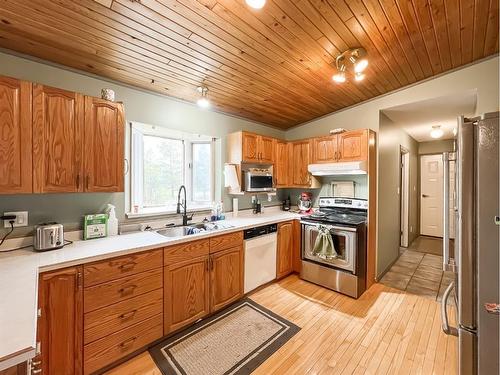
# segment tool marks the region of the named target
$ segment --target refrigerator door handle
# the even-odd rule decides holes
[[[450,326],[449,323],[447,308],[447,302],[451,293],[451,292],[454,288],[454,282],[451,282],[450,284],[445,291],[442,298],[441,305],[442,328],[443,332],[448,335],[458,336],[458,332],[457,328]]]

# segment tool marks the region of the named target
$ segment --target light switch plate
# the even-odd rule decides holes
[[[4,216],[9,215],[15,215],[16,217],[15,222],[13,226],[16,227],[28,226],[28,211],[24,211],[20,212],[4,212],[3,214]],[[9,222],[9,220],[4,220],[4,228],[10,228],[11,226]]]

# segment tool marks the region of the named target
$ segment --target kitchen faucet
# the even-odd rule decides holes
[[[187,196],[186,189],[184,185],[181,185],[179,189],[178,196],[177,207],[177,211],[176,209],[177,214],[180,214],[181,212],[180,208],[183,207],[184,211],[182,217],[182,225],[185,226],[189,223],[187,222],[193,219],[194,214],[193,214],[189,217],[187,214]],[[184,199],[182,204],[180,198],[181,194],[181,191],[184,190]]]

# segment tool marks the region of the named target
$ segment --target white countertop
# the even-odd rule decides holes
[[[62,249],[44,252],[35,252],[31,249],[18,250],[13,252],[0,254],[0,371],[34,356],[34,350],[36,343],[36,322],[38,273],[41,272],[95,261],[122,255],[156,248],[246,229],[256,226],[286,221],[301,218],[297,213],[285,212],[272,208],[261,214],[255,215],[246,211],[240,212],[238,217],[227,218],[224,222],[233,226],[232,228],[196,234],[179,238],[168,238],[155,232],[141,232],[85,241],[76,241]]]

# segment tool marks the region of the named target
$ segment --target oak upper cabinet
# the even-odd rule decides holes
[[[275,150],[275,139],[268,137],[260,136],[259,142],[260,146],[259,145],[260,155],[260,162],[262,163],[269,164],[273,164],[275,160],[274,158]]]
[[[35,84],[33,89],[33,190],[37,193],[78,192],[83,191],[83,157],[84,97],[80,94],[43,85]]]
[[[338,155],[337,144],[337,135],[330,135],[332,136],[318,137],[312,139],[312,164],[325,163],[330,163],[336,160]]]
[[[283,187],[287,187],[291,185],[291,173],[290,152],[291,146],[288,142],[284,141],[276,141],[276,153],[274,170],[275,186],[278,188]]]
[[[6,77],[0,77],[0,128],[1,132],[0,141],[0,194],[32,193],[33,189],[32,182],[32,84],[28,82]]]
[[[312,177],[308,171],[308,167],[310,159],[310,150],[311,144],[309,140],[305,140],[303,141],[296,141],[291,143],[291,157],[293,161],[292,168],[292,185],[299,187],[310,187],[312,183]]]
[[[234,247],[211,254],[210,258],[211,280],[211,288],[210,311],[214,312],[237,300],[243,296],[243,247],[241,246]]]
[[[210,310],[209,301],[209,285],[210,281],[209,272],[209,255],[199,257],[179,262],[166,266],[164,270],[164,291],[165,295],[164,308],[164,334],[168,334],[194,322],[208,314]]]
[[[293,271],[293,250],[294,245],[293,236],[294,232],[293,227],[293,221],[278,224],[277,240],[277,278],[280,278],[289,274]]]
[[[337,135],[338,139],[338,161],[342,162],[353,161],[364,161],[368,159],[368,129],[361,129],[363,130],[352,131],[341,133]]]
[[[41,374],[57,374],[65,375],[82,374],[83,330],[83,303],[82,266],[63,269],[51,272],[41,273],[39,281],[39,307],[41,313],[38,324],[38,337],[41,353],[37,359],[42,361],[34,370],[41,369]]]
[[[94,192],[120,192],[124,190],[124,117],[122,104],[91,97],[85,97],[85,191]]]
[[[232,133],[227,136],[227,161],[231,163],[243,163],[266,164],[274,164],[276,140],[273,138],[243,131],[240,132]]]
[[[254,162],[258,163],[260,158],[259,141],[259,135],[245,132],[242,132],[242,161],[247,162]]]

